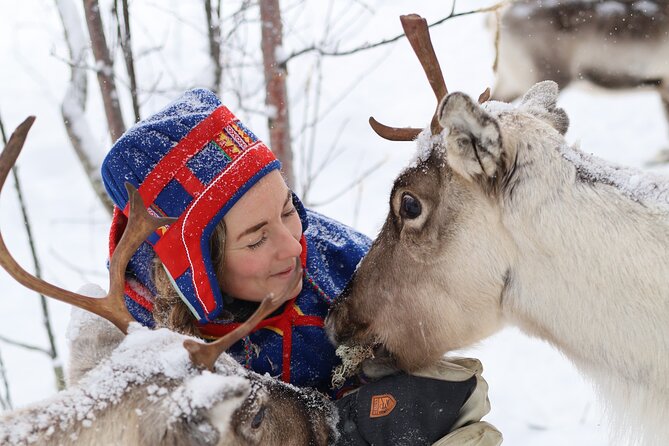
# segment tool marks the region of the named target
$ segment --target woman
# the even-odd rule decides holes
[[[126,303],[133,316],[146,326],[167,326],[172,329],[206,338],[215,338],[232,330],[252,313],[262,299],[270,294],[281,296],[285,304],[257,326],[255,331],[231,348],[229,353],[248,368],[300,386],[314,387],[336,398],[351,388],[330,389],[332,369],[340,363],[323,329],[323,320],[333,299],[342,291],[371,242],[367,237],[333,220],[305,209],[280,176],[280,164],[268,148],[207,90],[191,90],[158,113],[134,126],[115,143],[101,167],[105,186],[116,206],[110,237],[110,248],[112,253],[126,224],[128,198],[124,183],[129,182],[137,187],[150,213],[177,218],[175,222],[153,233],[132,258],[127,271]],[[434,420],[427,424],[439,424],[437,432],[424,436],[431,441],[442,436],[459,417],[461,407],[468,401],[479,379],[473,373],[454,382],[430,379],[421,393],[448,393],[442,412],[450,414],[448,419]],[[341,402],[343,418],[356,420],[343,427],[345,444],[366,444],[361,438],[377,435],[381,424],[363,428],[364,433],[357,437],[361,425],[357,400],[364,392],[356,392]],[[394,387],[415,386],[417,378],[400,375],[394,378]],[[390,444],[385,436],[391,429],[385,426],[378,441]],[[364,387],[366,391],[374,391],[375,383]],[[411,396],[411,404],[420,404]]]

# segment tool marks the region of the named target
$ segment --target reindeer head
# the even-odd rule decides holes
[[[87,410],[83,417],[96,410],[105,411],[94,415],[95,423],[106,423],[89,428],[88,433],[108,432],[110,444],[136,444],[131,438],[138,438],[137,444],[247,445],[286,444],[298,446],[331,444],[335,438],[336,413],[330,401],[319,393],[295,387],[248,371],[223,352],[246,335],[263,319],[281,305],[280,296],[268,296],[250,318],[234,331],[212,343],[207,344],[166,329],[155,331],[152,343],[138,342],[137,328],[103,361],[77,373],[86,373],[77,384],[63,393],[62,400],[55,401],[56,407],[69,400],[75,408],[68,411],[68,419],[56,419],[60,425],[44,426],[45,413],[58,411],[42,405],[28,413],[31,420],[28,426],[21,424],[22,435],[45,435],[54,444],[62,444],[51,436],[61,429],[69,439],[68,429],[81,428],[82,416],[77,415],[78,405]],[[146,210],[139,194],[132,186],[127,186],[131,204],[128,225],[110,261],[110,287],[107,296],[97,298],[64,290],[40,279],[25,271],[10,254],[0,234],[0,264],[9,274],[26,287],[103,317],[127,335],[132,319],[126,308],[123,297],[124,275],[130,257],[150,233],[170,220],[151,216]],[[0,155],[0,191],[22,148],[34,118],[30,117],[19,126]],[[204,388],[209,394],[185,400],[197,402],[184,408],[173,402],[190,392],[203,392]],[[14,417],[10,414],[0,422],[0,440],[12,429]],[[147,390],[151,385],[167,389],[158,395],[155,402],[147,403]],[[145,413],[145,419],[136,425],[130,421],[136,417],[136,412]],[[91,389],[102,384],[113,392],[97,392]],[[148,368],[138,369],[137,363],[149,364]],[[84,398],[89,406],[80,402]],[[169,354],[160,356],[167,349]]]
[[[476,102],[463,93],[456,92],[440,97],[433,124],[418,135],[418,160],[397,177],[391,192],[389,214],[370,250],[359,266],[353,279],[332,309],[326,323],[334,342],[350,344],[381,344],[404,370],[415,370],[433,361],[447,351],[467,346],[491,334],[502,326],[502,301],[510,281],[516,253],[514,241],[509,231],[506,210],[514,200],[514,189],[527,173],[533,156],[544,156],[538,146],[548,144],[561,145],[568,123],[565,113],[555,107],[557,86],[548,81],[532,88],[517,108],[501,103],[487,102],[485,93]],[[435,57],[422,64],[438,65]],[[418,131],[406,132],[406,136],[416,135]],[[545,156],[559,158],[556,152]]]

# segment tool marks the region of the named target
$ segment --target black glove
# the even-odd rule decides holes
[[[340,417],[338,428],[341,436],[337,444],[343,446],[373,445],[378,446],[401,446],[430,445],[449,433],[460,416],[461,410],[476,388],[478,377],[472,376],[462,381],[450,381],[412,375],[400,374],[382,378],[377,381],[364,385],[336,402]]]

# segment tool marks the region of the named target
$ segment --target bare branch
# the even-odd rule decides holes
[[[9,387],[9,383],[4,362],[0,354],[0,377],[2,378],[4,389],[4,398],[0,399],[0,404],[1,402],[3,410],[9,410],[13,409],[13,405],[10,391]]]
[[[102,182],[99,166],[91,154],[95,151],[90,129],[85,117],[85,108],[87,96],[87,76],[84,68],[87,51],[83,29],[77,21],[73,20],[78,15],[71,0],[55,0],[60,16],[71,61],[71,72],[69,85],[61,106],[61,112],[68,136],[78,158],[94,191],[107,211],[111,216],[113,204],[106,192]]]
[[[207,22],[207,31],[209,46],[209,53],[213,68],[213,76],[211,90],[218,92],[221,84],[222,75],[221,50],[220,5],[219,1],[217,11],[212,11],[212,0],[203,0]]]
[[[118,94],[113,73],[113,64],[106,41],[100,11],[99,5],[97,0],[84,0],[84,6],[85,14],[94,56],[96,62],[98,83],[99,83],[112,142],[114,142],[125,132],[125,126],[119,103]]]
[[[385,163],[385,160],[380,160],[351,181],[350,183],[343,187],[337,192],[333,194],[329,197],[319,202],[314,202],[310,203],[310,207],[316,207],[323,206],[330,203],[340,197],[346,192],[360,184],[373,172]]]
[[[37,352],[42,353],[50,357],[50,351],[44,348],[37,346],[10,339],[4,336],[0,335],[0,341],[10,345],[28,350]]]
[[[273,151],[281,161],[283,170],[289,187],[294,187],[293,159],[291,145],[289,109],[289,102],[286,81],[287,73],[285,63],[277,59],[277,53],[282,47],[282,30],[281,13],[278,0],[260,0],[261,32],[261,40],[266,88],[266,103],[271,113],[269,118],[270,142]]]
[[[353,54],[383,46],[397,41],[405,36],[404,32],[391,38],[385,39],[377,42],[364,44],[355,48],[347,50],[327,50],[317,45],[313,45],[294,52],[288,55],[285,59],[284,63],[307,53],[315,52],[321,55],[335,57],[352,55]],[[428,28],[436,27],[453,18],[461,17],[478,13],[491,12],[495,11],[507,4],[509,0],[504,0],[491,6],[458,13],[454,13],[454,7],[449,15],[428,25]]]
[[[122,0],[122,21],[118,8],[118,0],[114,1],[114,11],[116,19],[118,36],[123,53],[130,86],[130,91],[135,122],[139,122],[141,118],[140,111],[137,82],[134,63],[134,59],[131,41],[131,37],[129,13],[128,0]]]
[[[492,68],[494,73],[497,73],[498,66],[499,62],[499,51],[501,28],[501,21],[502,15],[500,10],[495,10],[495,27],[494,44],[494,48],[495,56]]]
[[[49,344],[49,348],[46,352],[51,358],[56,381],[57,389],[62,390],[65,384],[63,370],[56,345],[49,309],[47,305],[45,295],[38,293],[42,310],[43,322]],[[41,264],[37,255],[32,228],[26,207],[20,180],[18,174],[18,169],[15,165],[11,168],[16,191],[30,250],[33,261],[33,265],[36,277],[42,278]],[[3,144],[7,146],[7,140],[2,119],[0,117],[0,128],[2,136]]]

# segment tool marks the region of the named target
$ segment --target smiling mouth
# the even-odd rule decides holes
[[[295,263],[291,265],[291,266],[280,272],[272,275],[273,277],[282,278],[286,278],[290,277],[294,274],[301,273],[301,264],[299,263],[299,259],[296,259]]]
[[[291,275],[297,266],[293,265],[289,268],[288,268],[285,270],[275,274],[272,276],[278,277],[282,277],[280,278],[286,277]]]
[[[289,268],[279,273],[272,275],[271,277],[279,279],[285,282],[283,289],[280,294],[287,299],[294,297],[294,293],[299,283],[300,285],[302,278],[302,266],[298,257],[294,264]]]

